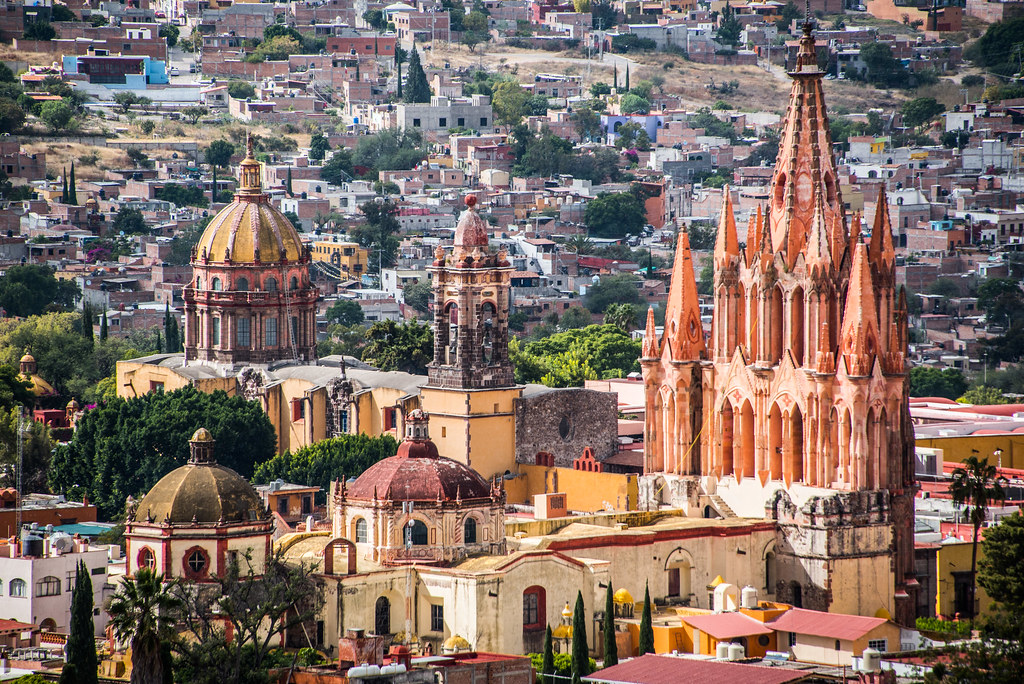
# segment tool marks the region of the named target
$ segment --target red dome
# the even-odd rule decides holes
[[[346,491],[349,498],[371,500],[375,495],[382,500],[389,496],[394,501],[436,501],[440,491],[441,499],[454,499],[458,496],[463,499],[490,498],[491,486],[477,473],[469,467],[451,459],[439,456],[435,445],[429,440],[404,440],[400,446],[397,455],[378,462],[365,471]]]

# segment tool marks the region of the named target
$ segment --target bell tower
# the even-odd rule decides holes
[[[488,224],[476,211],[477,197],[469,195],[457,225],[453,249],[450,253],[438,246],[433,264],[427,269],[431,273],[434,298],[434,358],[428,366],[428,382],[421,392],[423,410],[432,416],[434,440],[443,454],[473,467],[485,477],[503,473],[514,464],[514,400],[522,391],[515,383],[513,368],[508,352],[508,326],[511,266],[504,251],[492,252],[488,245]]]

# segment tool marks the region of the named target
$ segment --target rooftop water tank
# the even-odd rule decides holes
[[[43,538],[29,532],[23,532],[22,537],[22,555],[28,557],[42,557],[44,550]]]
[[[745,649],[743,645],[736,643],[730,643],[728,646],[728,660],[733,661],[742,660],[745,656]]]
[[[729,660],[729,642],[718,642],[716,649],[716,658],[719,660]]]
[[[862,656],[861,670],[864,672],[881,672],[881,653],[876,649],[868,648],[863,651]]]
[[[754,587],[747,585],[741,590],[741,607],[747,609],[755,609],[758,607],[757,596],[757,591]]]

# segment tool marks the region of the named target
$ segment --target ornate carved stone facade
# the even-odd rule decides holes
[[[317,291],[310,280],[308,271],[309,255],[290,221],[269,204],[268,196],[262,191],[259,162],[254,159],[250,140],[246,157],[241,163],[240,184],[234,200],[212,219],[200,239],[192,255],[193,280],[184,290],[185,312],[185,361],[211,362],[232,366],[243,364],[266,364],[282,360],[309,362],[315,360],[316,344],[315,310]]]
[[[685,233],[679,242],[664,336],[658,341],[650,313],[641,360],[648,395],[645,458],[647,472],[699,477],[706,502],[716,508],[754,516],[760,500],[768,517],[778,521],[776,598],[813,608],[868,614],[884,611],[906,625],[913,619],[913,441],[905,366],[907,323],[905,296],[895,286],[895,261],[884,189],[879,199],[869,245],[864,242],[857,215],[848,230],[839,189],[814,39],[807,23],[803,36],[768,204],[749,218],[745,247],[740,247],[730,193],[726,187],[715,252],[714,313],[710,345],[706,348],[700,331],[694,280]],[[847,587],[842,598],[832,586],[860,576],[871,586]]]
[[[508,355],[508,325],[511,266],[504,251],[493,253],[489,252],[487,223],[475,212],[476,197],[470,194],[466,200],[467,209],[461,215],[457,226],[453,251],[449,256],[439,247],[431,268],[435,300],[435,333],[434,358],[428,369],[429,386],[457,389],[488,389],[514,386],[513,368]]]

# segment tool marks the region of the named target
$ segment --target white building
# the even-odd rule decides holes
[[[116,546],[90,546],[88,541],[58,533],[50,534],[41,528],[23,537],[23,551],[19,557],[16,545],[7,543],[0,546],[0,617],[38,625],[41,630],[67,634],[70,628],[72,593],[79,561],[84,561],[89,572],[93,587],[95,636],[103,636],[107,621],[107,614],[101,609],[105,599],[114,589],[108,583],[111,566],[116,567],[120,559],[120,548]]]

